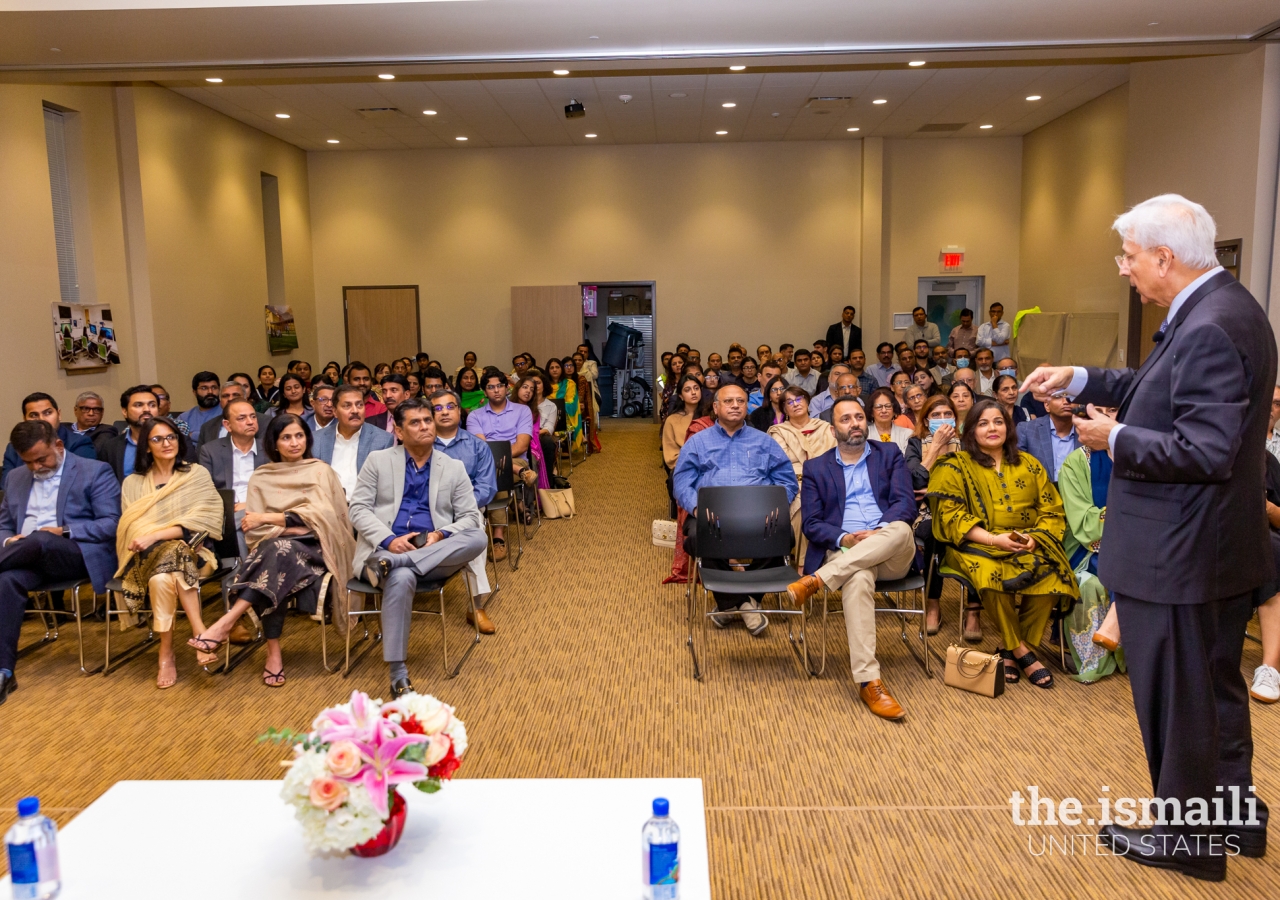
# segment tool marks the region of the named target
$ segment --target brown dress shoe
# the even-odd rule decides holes
[[[237,622],[229,634],[228,640],[231,644],[238,645],[251,644],[254,640],[254,636],[242,622]]]
[[[507,559],[507,550],[505,541],[500,539],[494,539],[492,557],[493,561],[501,561]]]
[[[474,626],[478,625],[478,629],[481,634],[490,635],[496,633],[496,627],[483,609],[480,609],[475,612],[474,619],[472,613],[469,611],[466,616],[467,623]]]
[[[866,683],[866,685],[860,688],[859,694],[862,700],[874,714],[882,718],[893,720],[899,720],[905,716],[905,712],[902,708],[891,696],[884,687],[881,679],[875,679]]]
[[[823,588],[823,582],[814,575],[808,575],[788,585],[788,593],[793,604],[800,607]]]

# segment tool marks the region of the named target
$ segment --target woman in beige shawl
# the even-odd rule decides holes
[[[189,643],[207,657],[215,656],[239,617],[251,607],[260,615],[267,644],[267,656],[262,679],[268,687],[281,687],[285,682],[280,644],[288,598],[295,597],[299,610],[313,614],[317,609],[321,585],[327,572],[331,576],[328,593],[332,600],[332,618],[343,634],[348,626],[346,582],[352,570],[355,544],[343,488],[333,468],[311,456],[312,432],[297,415],[283,413],[270,420],[264,439],[264,448],[271,461],[255,470],[247,486],[246,513],[241,524],[250,550],[228,591],[237,598],[228,613]]]
[[[117,529],[118,578],[123,581],[123,599],[130,615],[120,617],[124,627],[151,597],[152,631],[159,636],[159,671],[156,684],[161,690],[174,686],[177,676],[172,634],[177,606],[180,602],[196,634],[204,629],[199,591],[200,578],[212,571],[215,563],[210,549],[199,547],[199,535],[218,541],[223,535],[224,506],[206,469],[186,462],[187,439],[171,419],[161,417],[148,420],[141,429],[134,470],[122,483],[122,513]]]
[[[768,432],[781,447],[793,464],[798,486],[801,481],[804,463],[834,448],[836,444],[833,428],[829,423],[809,416],[809,393],[801,387],[791,386],[785,390],[783,397],[783,409],[787,417],[786,421],[769,427]],[[796,554],[797,570],[803,575],[803,563],[808,543],[801,530],[801,494],[798,489],[790,508],[792,532],[797,544]]]

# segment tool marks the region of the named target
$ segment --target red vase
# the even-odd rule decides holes
[[[392,792],[389,816],[383,828],[375,837],[364,843],[351,849],[351,853],[359,857],[368,858],[384,855],[396,846],[403,833],[407,809],[405,802],[398,792]]]

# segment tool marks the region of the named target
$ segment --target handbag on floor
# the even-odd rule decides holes
[[[548,519],[571,518],[575,515],[575,508],[572,488],[560,490],[538,489],[538,496],[543,516]]]
[[[654,546],[669,548],[675,548],[677,532],[677,523],[673,520],[658,519],[652,521],[652,542]]]
[[[1000,696],[1004,693],[1005,685],[1002,662],[998,654],[987,654],[972,648],[961,647],[953,644],[948,647],[943,681],[946,685],[992,698]]]

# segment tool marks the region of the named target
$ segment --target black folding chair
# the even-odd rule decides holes
[[[707,605],[708,592],[736,594],[785,594],[788,587],[798,576],[790,564],[791,536],[789,505],[785,488],[778,486],[702,487],[698,492],[698,507],[696,511],[696,555],[690,568],[687,645],[692,657],[695,679],[704,680],[710,653],[707,638],[707,621],[713,615],[729,618],[745,615],[743,610],[720,611]],[[798,617],[800,622],[798,638],[789,627],[791,645],[807,674],[810,670],[805,632],[806,609],[764,608],[749,611],[771,616]],[[781,558],[785,564],[768,568],[739,571],[703,567],[703,560],[766,559]],[[704,659],[700,664],[694,631],[700,632],[704,649]],[[701,600],[695,583],[701,583]],[[701,621],[695,630],[695,619]]]
[[[516,484],[511,443],[507,441],[486,441],[494,458],[497,487],[495,496],[482,512],[485,518],[490,553],[492,557],[494,544],[492,516],[501,514],[504,519],[496,524],[507,528],[507,560],[511,571],[517,570],[523,551],[523,542],[516,498]],[[516,539],[514,549],[512,538],[513,532]],[[495,556],[495,577],[497,568],[497,561]]]

